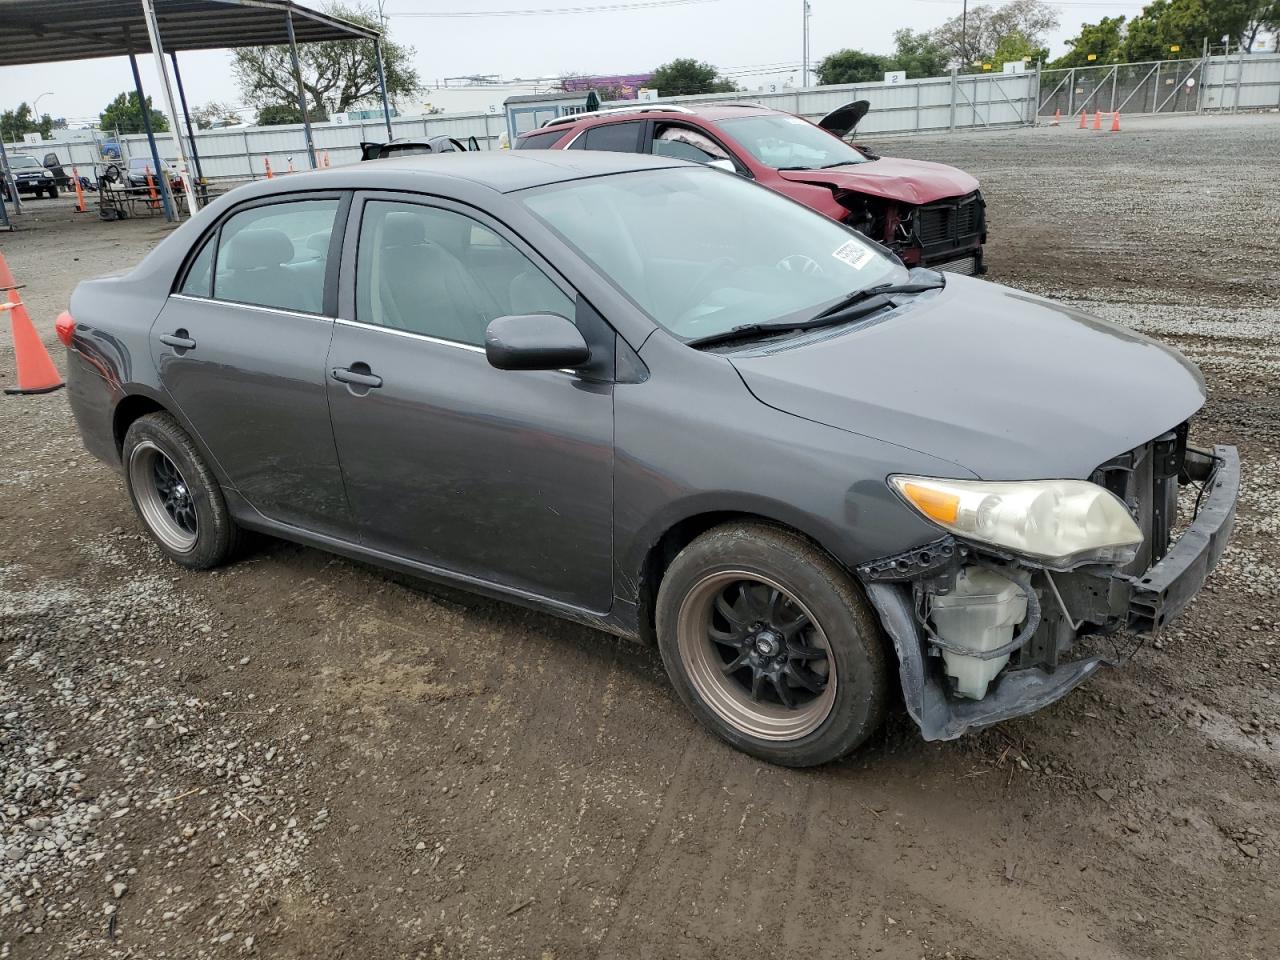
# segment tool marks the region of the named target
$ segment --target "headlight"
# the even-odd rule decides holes
[[[40,174],[42,178],[51,178],[52,176],[51,172],[45,171]]]
[[[1051,568],[1065,568],[1084,562],[1126,563],[1132,560],[1144,537],[1125,506],[1114,494],[1095,484],[1078,480],[999,482],[952,480],[897,475],[889,478],[890,483],[911,506],[928,519],[961,538],[981,542],[1032,558]]]

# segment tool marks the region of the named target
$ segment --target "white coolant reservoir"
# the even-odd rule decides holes
[[[932,621],[939,636],[949,643],[971,650],[990,651],[1006,645],[1013,639],[1015,627],[1026,617],[1026,598],[1020,586],[1004,577],[983,567],[962,567],[953,592],[932,597]],[[951,653],[944,648],[943,657],[947,674],[955,679],[955,691],[958,695],[979,700],[985,696],[990,682],[1009,660],[1008,654],[984,660],[977,657]]]

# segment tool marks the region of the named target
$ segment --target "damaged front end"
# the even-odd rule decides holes
[[[836,199],[848,212],[844,222],[890,249],[908,266],[918,266],[975,276],[985,274],[983,248],[987,238],[985,201],[979,191],[918,205],[849,191],[835,191]]]
[[[1096,468],[1088,481],[1112,493],[1141,533],[1131,543],[1080,559],[1037,559],[952,533],[904,553],[863,564],[856,570],[898,654],[905,705],[927,740],[951,740],[970,730],[1035,711],[1060,698],[1115,658],[1102,655],[1071,658],[1078,638],[1126,631],[1151,634],[1177,615],[1198,591],[1226,546],[1233,524],[1240,475],[1239,460],[1234,446],[1202,450],[1188,446],[1185,424]],[[1198,490],[1191,520],[1175,541],[1179,491],[1184,485]]]

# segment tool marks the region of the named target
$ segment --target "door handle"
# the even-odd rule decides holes
[[[378,388],[382,386],[383,381],[381,377],[368,372],[350,368],[334,368],[331,372],[332,379],[345,383],[370,388]],[[369,368],[363,364],[357,364],[366,370]]]
[[[176,349],[185,350],[195,349],[196,345],[196,341],[188,336],[186,330],[180,328],[172,334],[165,334],[160,336],[159,340],[163,343]]]

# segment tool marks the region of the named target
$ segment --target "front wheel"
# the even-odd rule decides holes
[[[191,569],[208,569],[222,564],[234,554],[241,534],[228,510],[220,486],[189,437],[171,414],[159,412],[141,417],[128,427],[122,450],[126,486],[137,513],[157,545],[174,561]]]
[[[57,185],[53,185],[48,188],[48,196],[52,199],[56,199],[59,195],[59,191]]]
[[[656,610],[657,635],[664,664],[682,700],[706,727],[738,749],[770,762],[796,767],[820,764],[846,756],[880,726],[887,697],[888,673],[878,624],[853,581],[829,556],[798,534],[763,522],[721,526],[696,539],[675,558],[660,585]]]

